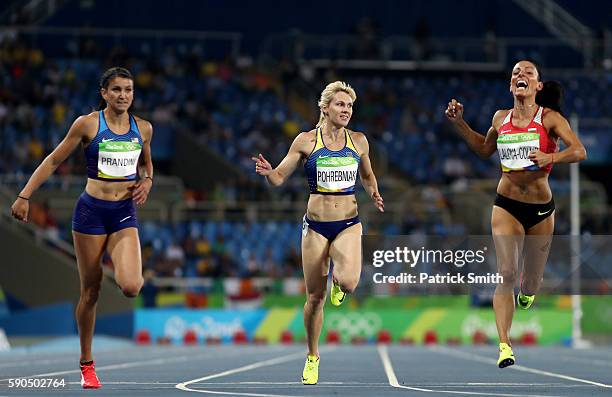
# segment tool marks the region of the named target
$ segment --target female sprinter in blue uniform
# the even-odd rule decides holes
[[[127,113],[133,101],[133,77],[128,70],[116,67],[106,71],[101,78],[100,91],[103,100],[101,110],[77,118],[62,141],[35,171],[12,206],[12,215],[18,219],[27,222],[30,197],[49,177],[80,143],[84,146],[87,165],[87,184],[75,207],[72,224],[74,244],[80,278],[81,292],[76,311],[81,350],[80,361],[82,388],[100,388],[101,384],[95,373],[92,349],[96,305],[103,275],[100,260],[106,248],[114,264],[115,280],[126,297],[136,297],[143,284],[141,254],[134,203],[140,205],[145,203],[153,183],[153,167],[150,147],[152,135],[152,123]],[[143,164],[139,177],[138,172],[139,159]]]
[[[514,107],[509,110],[499,110],[493,115],[492,124],[485,136],[473,131],[463,119],[463,106],[454,99],[448,105],[446,115],[472,150],[484,158],[488,158],[497,150],[501,160],[502,176],[497,188],[497,195],[493,207],[491,223],[496,252],[498,273],[503,277],[503,282],[497,285],[493,302],[498,333],[500,341],[498,367],[503,368],[516,363],[509,336],[514,310],[514,288],[518,280],[519,263],[524,255],[524,262],[517,301],[519,307],[526,310],[531,306],[540,287],[551,243],[554,226],[554,202],[548,182],[548,176],[554,163],[569,163],[581,161],[587,157],[584,147],[561,113],[561,87],[555,82],[542,82],[539,70],[533,62],[521,61],[514,66],[509,89],[514,98]],[[567,147],[563,151],[558,151],[559,137]]]
[[[355,91],[346,83],[337,81],[324,88],[319,101],[320,118],[316,128],[308,132],[302,132],[296,137],[283,161],[275,169],[261,154],[254,158],[257,173],[264,176],[272,186],[282,185],[296,169],[300,163],[304,164],[310,190],[310,194],[302,231],[302,258],[307,297],[304,309],[304,323],[307,335],[308,353],[302,377],[303,384],[316,384],[318,380],[318,369],[319,361],[318,342],[323,322],[323,309],[326,293],[330,259],[334,262],[333,281],[330,296],[332,304],[341,305],[346,293],[352,293],[359,282],[361,269],[361,242],[362,226],[359,220],[355,195],[355,183],[359,174],[363,185],[379,211],[384,212],[383,200],[378,190],[377,182],[370,163],[368,141],[363,133],[350,131],[346,128],[351,118],[356,97]]]

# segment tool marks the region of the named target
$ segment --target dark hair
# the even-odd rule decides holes
[[[558,113],[563,114],[561,107],[563,103],[563,89],[561,84],[556,81],[543,81],[542,78],[542,74],[538,65],[535,62],[527,60],[535,66],[538,72],[538,80],[543,82],[543,89],[536,94],[535,102],[540,106],[548,108],[558,112]]]
[[[105,71],[102,76],[100,80],[100,89],[107,89],[109,84],[111,80],[117,77],[129,79],[133,81],[134,79],[130,71],[124,68],[120,67],[112,67]],[[102,96],[97,110],[103,110],[106,106],[106,102]]]
[[[536,94],[536,98],[535,100],[538,105],[549,108],[556,111],[561,114],[563,114],[561,107],[563,103],[563,89],[560,83],[556,81],[544,81],[543,84],[543,89]]]

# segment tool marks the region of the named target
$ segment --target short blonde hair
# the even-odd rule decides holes
[[[320,117],[316,127],[320,127],[326,119],[326,116],[323,112],[323,107],[328,106],[337,92],[344,92],[348,94],[351,98],[354,104],[356,100],[356,94],[354,89],[348,84],[342,81],[336,81],[327,85],[322,92],[319,100],[318,105],[320,109]]]

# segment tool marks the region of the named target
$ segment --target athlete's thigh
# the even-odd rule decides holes
[[[326,289],[326,281],[329,270],[329,243],[327,239],[318,233],[308,228],[303,230],[301,246],[302,250],[302,263],[306,289],[308,293],[316,293]]]
[[[517,275],[522,256],[524,235],[524,229],[521,223],[507,211],[501,207],[493,206],[491,225],[492,223],[492,233],[495,246],[498,272],[507,275],[511,274],[515,276]]]
[[[125,278],[132,280],[139,279],[142,274],[141,250],[138,231],[135,227],[129,227],[120,230],[109,235],[108,240],[107,250],[114,265],[116,278],[124,280]]]
[[[73,238],[81,286],[90,285],[101,282],[102,276],[102,270],[100,262],[104,251],[107,240],[107,235],[93,235],[85,234],[73,231]]]
[[[330,257],[334,264],[334,272],[339,271],[353,274],[354,273],[360,273],[361,269],[361,247],[362,225],[363,224],[359,223],[342,231],[333,241],[330,246]]]
[[[524,265],[526,270],[542,274],[547,261],[552,241],[554,228],[554,213],[529,229],[525,237],[524,250]]]
[[[550,236],[553,234],[554,230],[555,211],[553,210],[552,214],[535,225],[528,230],[526,234],[530,236]]]

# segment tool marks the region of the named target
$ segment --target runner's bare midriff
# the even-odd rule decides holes
[[[324,222],[337,221],[355,217],[358,213],[356,199],[354,195],[331,195],[311,194],[309,198],[307,209],[307,217],[311,220]]]
[[[85,190],[89,195],[95,198],[108,201],[118,201],[128,199],[132,197],[132,188],[138,181],[114,182],[107,182],[88,178],[87,184]]]
[[[503,172],[502,176],[497,188],[497,193],[514,200],[526,203],[540,204],[547,203],[552,199],[552,194],[548,182],[548,174],[544,171],[515,171],[511,172]]]

